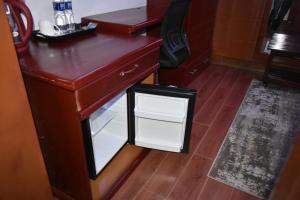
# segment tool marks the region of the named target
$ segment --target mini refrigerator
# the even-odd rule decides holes
[[[85,120],[82,123],[87,161],[90,179],[95,179],[110,161],[121,149],[127,143],[143,147],[166,151],[186,153],[188,152],[196,94],[196,90],[156,85],[139,84],[131,87],[127,90],[122,92],[109,101],[94,112]]]

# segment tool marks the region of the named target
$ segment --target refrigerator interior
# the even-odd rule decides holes
[[[134,111],[135,115],[135,144],[139,146],[158,149],[163,150],[176,152],[180,152],[183,147],[187,117],[188,103],[189,102],[188,98],[171,97],[156,95],[141,93],[136,92],[135,95],[135,107]]]
[[[89,119],[89,122],[91,130],[93,149],[95,165],[96,170],[96,174],[98,174],[122,147],[128,140],[127,100],[127,96],[125,91],[115,97],[92,114]]]

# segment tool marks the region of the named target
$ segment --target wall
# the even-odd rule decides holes
[[[237,59],[247,61],[251,61],[255,60],[256,53],[260,50],[259,45],[262,45],[260,39],[261,29],[265,20],[265,15],[268,4],[268,0],[253,0],[249,1],[233,0],[219,0],[214,36],[214,41],[213,45],[214,49],[214,57],[220,57],[233,59]]]
[[[288,20],[288,30],[291,31],[295,32],[300,33],[300,0],[294,0],[290,13]]]
[[[146,5],[146,0],[73,0],[73,10],[75,17],[75,22],[80,22],[81,17],[95,14],[104,13],[112,11],[131,8],[138,7]],[[32,13],[34,19],[35,25],[35,29],[39,28],[38,27],[38,21],[41,19],[53,19],[52,0],[25,0],[25,2],[30,9]]]
[[[4,12],[3,1],[0,1],[0,25],[1,29],[0,34],[0,57],[1,63],[0,72],[1,76],[0,81],[0,87],[1,95],[0,106],[1,110],[0,117],[0,177],[0,200],[8,199],[12,200],[16,199],[45,200],[53,200],[53,199],[46,171],[38,141],[24,85],[15,49],[13,43],[7,19]]]

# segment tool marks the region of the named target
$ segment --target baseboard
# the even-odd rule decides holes
[[[267,63],[263,63],[252,61],[243,60],[231,58],[215,55],[213,55],[212,59],[212,63],[215,64],[227,66],[229,67],[241,69],[254,72],[254,73],[263,74],[265,70],[266,64]]]

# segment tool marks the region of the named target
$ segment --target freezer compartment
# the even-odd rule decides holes
[[[127,97],[126,92],[122,92],[107,103],[97,110],[90,116],[89,120],[89,124],[91,131],[92,148],[93,160],[95,171],[97,175],[109,162],[115,155],[124,145],[128,140],[128,132],[127,109]]]
[[[135,95],[135,107],[134,111],[135,117],[135,144],[139,146],[158,149],[163,150],[177,152],[181,152],[183,145],[185,134],[187,116],[188,98],[181,98],[148,94],[140,93],[136,92]]]

